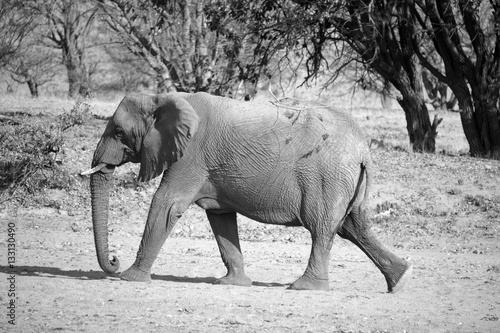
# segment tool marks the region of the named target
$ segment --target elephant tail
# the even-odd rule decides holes
[[[365,159],[361,164],[361,171],[360,178],[358,186],[362,186],[361,185],[363,181],[363,175],[366,177],[365,186],[363,197],[363,201],[362,199],[360,206],[360,211],[362,212],[366,211],[368,202],[369,200],[369,196],[372,184],[372,179],[371,160],[369,159]]]
[[[360,164],[360,171],[358,180],[353,197],[349,203],[348,208],[346,213],[346,217],[350,213],[352,209],[356,209],[360,214],[366,214],[366,208],[369,196],[371,185],[371,175],[370,160],[363,160]],[[364,193],[360,193],[363,188],[363,183],[365,184],[364,189]],[[359,202],[359,204],[355,203]]]

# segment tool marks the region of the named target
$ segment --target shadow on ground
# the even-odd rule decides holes
[[[0,266],[0,273],[11,274],[15,274],[19,276],[25,276],[53,278],[59,278],[63,277],[82,280],[94,280],[109,279],[119,281],[119,273],[112,274],[110,275],[101,271],[67,270],[63,270],[56,267],[32,266],[18,266],[12,269],[8,266]],[[215,277],[192,277],[184,276],[162,275],[152,274],[151,276],[152,280],[157,280],[173,282],[190,283],[196,283],[215,284],[217,280]],[[260,282],[254,281],[251,285],[261,287],[285,287],[288,285],[274,282]]]

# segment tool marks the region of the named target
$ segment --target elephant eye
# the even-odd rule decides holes
[[[120,139],[124,136],[124,132],[123,129],[119,128],[116,128],[115,130],[115,134],[116,138]]]
[[[118,127],[116,128],[115,129],[115,138],[126,146],[130,148],[131,147],[130,142],[130,140],[123,129]]]

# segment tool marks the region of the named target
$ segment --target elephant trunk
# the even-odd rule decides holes
[[[103,271],[109,274],[116,272],[120,266],[118,258],[114,255],[112,260],[109,260],[108,237],[108,217],[109,195],[109,189],[113,176],[113,170],[108,169],[106,173],[102,172],[92,173],[90,181],[91,191],[92,213],[94,236],[97,256],[99,264]]]

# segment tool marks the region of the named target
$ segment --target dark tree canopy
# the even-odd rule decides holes
[[[268,0],[252,1],[228,1],[235,19],[240,21],[250,20],[249,26],[258,39],[283,46],[288,55],[293,50],[300,50],[306,59],[307,81],[331,68],[333,81],[353,61],[366,69],[366,73],[376,73],[384,84],[390,82],[399,92],[398,101],[405,112],[410,143],[415,151],[434,151],[439,119],[435,118],[431,124],[423,95],[425,85],[437,87],[429,92],[446,100],[446,85],[450,88],[458,102],[463,126],[472,156],[500,158],[500,115],[499,111],[500,77],[500,31],[497,27],[500,22],[500,1],[470,1],[466,0],[448,1],[427,0],[401,1],[393,0],[357,1],[295,0],[276,3]],[[423,78],[421,73],[433,75]],[[246,6],[251,10],[238,10]],[[440,104],[448,103],[443,100]]]
[[[471,156],[490,157],[500,159],[500,89],[500,31],[497,27],[500,23],[500,1],[469,1],[463,0],[453,1],[419,0],[414,2],[412,11],[419,24],[419,32],[414,41],[414,47],[422,63],[435,77],[449,86],[455,95],[458,101],[463,128],[470,147]],[[433,52],[439,53],[439,62],[442,66],[437,66],[428,55]]]
[[[367,73],[375,73],[386,82],[390,82],[400,93],[398,100],[405,112],[410,143],[415,151],[435,151],[436,130],[439,120],[431,123],[423,96],[423,88],[420,64],[412,46],[411,36],[414,32],[413,18],[409,6],[397,5],[395,1],[368,3],[361,1],[338,2],[324,1],[285,1],[277,4],[273,1],[263,0],[259,1],[228,1],[234,19],[240,22],[246,21],[249,28],[261,45],[265,45],[269,53],[258,54],[261,64],[269,65],[271,57],[279,56],[279,52],[274,52],[279,46],[286,55],[295,54],[304,59],[307,72],[305,80],[312,80],[320,74],[330,71],[332,82],[355,63],[365,68]],[[249,9],[243,10],[242,3],[246,3]],[[285,55],[282,59],[289,60]]]

